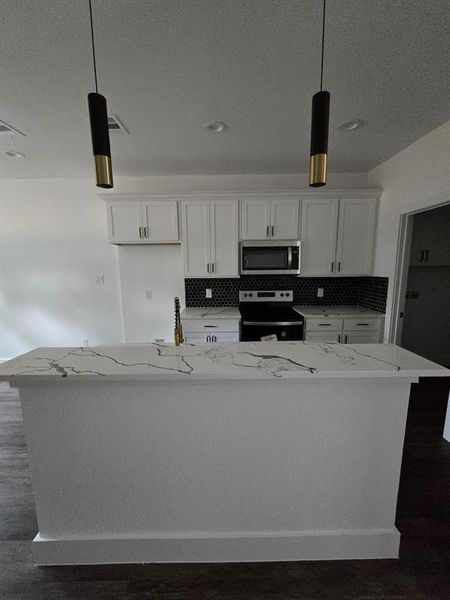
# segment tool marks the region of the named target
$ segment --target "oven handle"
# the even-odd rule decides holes
[[[303,321],[283,322],[273,322],[263,321],[259,322],[255,321],[244,321],[243,320],[242,325],[249,326],[286,326],[299,325],[303,325]]]

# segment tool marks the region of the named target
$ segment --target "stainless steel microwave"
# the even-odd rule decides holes
[[[245,241],[241,242],[240,263],[240,273],[244,275],[251,274],[275,274],[296,275],[300,275],[301,253],[301,241],[277,241]]]

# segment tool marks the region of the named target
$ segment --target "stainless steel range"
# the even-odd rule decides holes
[[[302,316],[293,309],[293,290],[249,290],[239,292],[239,307],[241,315],[241,324],[240,341],[253,341],[276,340],[282,341],[293,340],[303,340],[303,329],[304,321]]]

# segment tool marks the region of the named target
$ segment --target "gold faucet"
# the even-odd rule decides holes
[[[180,305],[179,298],[175,296],[174,300],[175,316],[175,320],[174,337],[175,345],[178,346],[184,341],[182,328],[180,316]]]

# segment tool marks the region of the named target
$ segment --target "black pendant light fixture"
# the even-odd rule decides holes
[[[96,93],[88,93],[88,99],[92,144],[95,164],[96,182],[97,186],[103,188],[113,188],[113,181],[109,133],[106,98],[98,92],[98,88],[96,64],[92,10],[92,5],[91,0],[89,0],[90,19],[94,74]]]
[[[310,187],[319,187],[326,185],[327,171],[328,145],[329,120],[330,98],[330,92],[322,90],[323,84],[324,49],[325,31],[325,20],[326,0],[323,0],[322,37],[321,62],[320,91],[315,94],[312,99],[311,143],[310,148],[310,160],[309,183]]]

